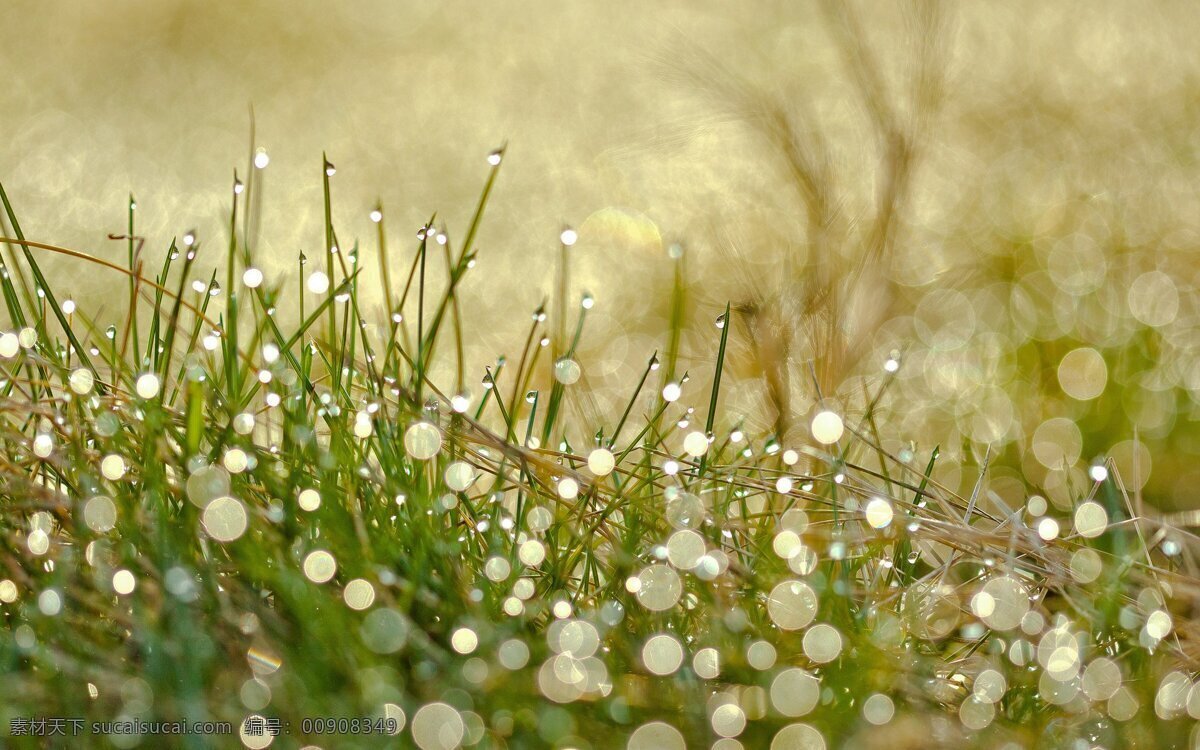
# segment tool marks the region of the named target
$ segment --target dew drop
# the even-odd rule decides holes
[[[313,272],[309,277],[306,285],[309,291],[315,294],[323,294],[328,291],[330,284],[329,277],[323,272],[318,270]]]
[[[418,460],[429,460],[438,454],[442,445],[442,437],[439,429],[433,424],[426,422],[417,422],[408,428],[404,437],[404,443],[406,451],[411,458]]]
[[[589,454],[587,463],[590,471],[597,476],[605,476],[611,473],[615,467],[615,457],[612,452],[604,448],[597,448]]]
[[[843,422],[840,416],[834,412],[826,410],[818,413],[811,422],[811,430],[814,438],[817,442],[827,445],[835,443],[842,438],[844,430]]]
[[[581,376],[581,369],[579,364],[574,360],[570,358],[561,358],[555,364],[554,371],[555,379],[560,383],[564,385],[571,385],[577,382]]]
[[[207,505],[202,513],[201,520],[204,530],[210,537],[219,542],[226,543],[233,542],[242,536],[246,530],[248,523],[248,517],[245,508],[241,502],[235,498],[226,496],[215,499]]]

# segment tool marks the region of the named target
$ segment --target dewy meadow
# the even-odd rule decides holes
[[[578,280],[615,232],[644,237],[642,220],[609,214],[523,241],[553,249],[552,284],[515,327],[478,306],[515,255],[482,241],[514,155],[503,148],[467,156],[483,184],[477,201],[402,227],[384,204],[361,205],[354,237],[334,195],[356,175],[316,153],[307,176],[320,190],[321,236],[284,262],[264,252],[263,213],[308,210],[272,204],[264,177],[276,166],[252,133],[249,158],[224,191],[222,229],[160,237],[143,232],[132,195],[100,253],[57,244],[54,227],[23,221],[27,200],[0,186],[0,538],[0,744],[13,747],[554,748],[583,750],[1198,747],[1197,516],[1187,483],[1200,381],[1200,325],[1181,199],[1137,213],[1118,191],[1082,190],[1106,170],[1064,175],[1042,194],[1022,193],[1016,176],[1047,164],[1029,135],[997,142],[994,191],[931,207],[919,165],[936,155],[948,92],[949,21],[935,4],[914,4],[902,76],[883,62],[849,5],[822,5],[872,148],[850,166],[823,129],[830,113],[789,104],[733,74],[714,58],[684,49],[669,69],[763,149],[790,189],[773,209],[800,222],[717,229],[732,285],[703,274],[686,238],[625,271],[669,279],[653,291],[665,315],[639,319]],[[970,273],[949,273],[949,256],[912,241],[921,219],[958,212],[970,215],[937,242],[974,252]],[[775,242],[796,251],[764,264],[742,243]],[[66,291],[87,275],[105,292],[75,299]],[[642,335],[607,339],[615,319]],[[496,342],[486,364],[472,354]]]

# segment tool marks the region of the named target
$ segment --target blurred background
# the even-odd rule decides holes
[[[792,445],[804,441],[816,406],[830,404],[855,422],[886,382],[877,417],[883,447],[921,466],[939,444],[938,480],[969,492],[990,449],[986,501],[1018,505],[1038,493],[1064,509],[1089,488],[1088,467],[1111,457],[1130,490],[1165,512],[1200,507],[1200,309],[1196,300],[1200,170],[1200,20],[1192,4],[1095,2],[977,4],[789,2],[447,3],[151,0],[48,3],[11,0],[0,6],[3,123],[0,174],[28,237],[125,262],[126,244],[105,237],[126,230],[127,195],[134,193],[147,265],[155,269],[172,238],[194,228],[210,253],[204,277],[223,257],[233,169],[249,170],[251,113],[270,164],[255,172],[261,215],[251,245],[269,280],[293,273],[298,252],[322,253],[321,153],[335,164],[333,214],[343,245],[356,238],[373,274],[377,240],[368,212],[381,202],[391,250],[404,275],[420,224],[435,210],[451,239],[462,236],[487,175],[487,153],[506,141],[508,153],[478,241],[479,266],[463,287],[468,372],[479,373],[500,353],[518,356],[531,311],[554,289],[561,229],[575,226],[570,295],[595,295],[579,357],[588,389],[573,405],[588,423],[623,406],[652,351],[666,347],[675,277],[684,280],[685,321],[678,368],[693,373],[684,397],[703,412],[719,333],[713,322],[729,300],[735,310],[723,411]],[[111,290],[124,280],[67,259],[48,260],[58,292],[118,322],[126,310]]]

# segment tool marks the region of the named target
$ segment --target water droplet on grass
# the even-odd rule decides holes
[[[434,425],[427,422],[418,422],[409,427],[405,433],[404,440],[405,449],[409,456],[417,460],[429,460],[438,454],[442,445],[442,438],[440,430]]]

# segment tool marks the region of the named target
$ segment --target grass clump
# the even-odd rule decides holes
[[[127,267],[26,238],[6,194],[9,254],[0,278],[9,324],[0,341],[4,419],[0,439],[0,721],[61,715],[94,721],[227,722],[247,747],[612,748],[1179,746],[1194,741],[1200,691],[1192,686],[1197,652],[1187,602],[1196,595],[1190,536],[1140,517],[1112,463],[1094,468],[1068,516],[1042,506],[1007,507],[981,487],[964,498],[933,479],[939,451],[887,453],[874,412],[892,377],[879,378],[863,410],[824,410],[812,422],[812,438],[791,444],[743,430],[741,416],[722,412],[723,373],[736,309],[727,305],[712,333],[712,387],[701,393],[677,367],[682,314],[663,335],[664,361],[652,355],[623,410],[586,422],[567,406],[583,397],[578,346],[592,298],[567,299],[571,231],[565,232],[553,316],[538,308],[514,359],[499,358],[472,394],[462,352],[473,323],[461,318],[457,297],[477,258],[473,244],[503,156],[492,153],[486,187],[461,242],[431,218],[408,258],[389,254],[379,208],[379,271],[369,270],[362,247],[340,242],[330,207],[331,163],[323,161],[325,257],[298,261],[297,274],[272,285],[258,267],[246,230],[253,183],[234,182],[227,243],[211,252],[192,232],[163,250],[157,271],[148,270],[130,199]],[[108,327],[60,299],[37,263],[47,252],[74,255],[81,268],[128,279],[125,324]],[[174,737],[149,731],[143,737],[85,734],[79,745],[226,747],[235,739],[201,731]],[[386,301],[383,315],[364,313],[366,296]],[[41,739],[15,734],[13,746],[40,746]]]

